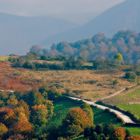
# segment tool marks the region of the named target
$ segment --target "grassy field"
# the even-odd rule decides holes
[[[140,128],[138,127],[125,127],[128,131],[129,129],[130,134],[134,136],[139,136],[140,134]]]
[[[133,114],[134,114],[134,116],[138,119],[140,119],[140,87],[136,87],[138,88],[132,90],[128,92],[123,93],[120,95],[118,95],[109,99],[103,101],[106,103],[109,104],[114,105],[126,111],[128,111]]]
[[[52,86],[56,86],[59,91],[60,92],[65,93],[63,92],[71,93],[71,95],[75,95],[82,98],[90,99],[94,101],[114,93],[115,92],[129,86],[134,85],[121,77],[124,75],[124,72],[120,71],[113,73],[107,73],[99,72],[91,70],[84,70],[54,71],[35,71],[31,70],[21,69],[12,68],[8,62],[0,62],[1,67],[0,72],[0,88],[17,90],[18,91],[28,91],[32,89],[38,88],[38,87],[43,85]],[[113,81],[117,79],[117,85],[113,86]]]
[[[140,104],[120,104],[118,105],[117,105],[120,109],[128,111],[133,114],[134,114],[135,117],[140,120]]]
[[[0,56],[0,62],[3,62],[8,61],[9,57],[7,56]]]
[[[59,127],[57,126],[61,125],[62,121],[66,116],[70,108],[79,107],[81,103],[79,103],[79,102],[68,99],[63,99],[63,100],[55,102],[54,107],[55,111],[54,109],[54,115],[48,126],[49,127],[53,127],[51,126]],[[116,118],[115,116],[109,113],[96,108],[93,108],[94,116],[94,123],[97,124],[106,124],[110,123],[116,125],[120,125],[120,123]]]
[[[62,121],[66,116],[68,112],[68,111],[70,108],[79,107],[80,105],[80,103],[79,102],[68,99],[63,99],[60,101],[58,101],[54,103],[54,115],[52,119],[53,120],[50,120],[48,125],[48,129],[55,126],[56,127],[60,126],[62,122]],[[122,125],[115,116],[109,113],[96,108],[93,108],[94,116],[94,123],[97,124],[112,124],[116,126],[120,126]],[[139,135],[140,133],[140,129],[138,128],[130,127],[126,127],[126,129],[128,129],[130,131],[131,135]]]

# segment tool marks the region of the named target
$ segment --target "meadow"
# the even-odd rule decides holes
[[[8,61],[9,57],[7,56],[0,56],[0,62],[3,62]]]
[[[127,91],[121,94],[111,98],[103,101],[104,102],[108,104],[114,105],[118,107],[123,110],[128,111],[132,114],[138,119],[140,120],[140,87],[138,87],[136,88],[129,91],[129,92]]]
[[[81,102],[70,100],[71,99],[62,98],[61,101],[59,100],[54,103],[54,115],[51,120],[50,120],[48,125],[48,129],[50,129],[54,127],[56,128],[60,126],[61,125],[63,120],[66,116],[69,110],[69,109],[73,108],[78,107],[81,105]],[[123,126],[123,124],[112,114],[108,112],[101,110],[97,108],[93,107],[94,116],[93,120],[94,118],[94,123],[95,125],[100,124],[112,124],[117,127],[120,126],[122,126],[129,130],[131,135],[139,135],[140,133],[140,129],[136,127],[127,127]]]
[[[92,70],[63,70],[59,71],[51,70],[41,71],[29,70],[21,68],[13,68],[9,62],[0,62],[1,67],[0,72],[0,88],[9,89],[10,89],[21,92],[26,92],[44,85],[57,87],[60,93],[68,93],[75,96],[85,99],[89,99],[94,101],[98,100],[103,97],[113,94],[113,93],[122,89],[130,86],[134,84],[122,78],[125,72],[121,71],[113,72],[112,73],[108,72],[99,72]],[[117,81],[117,84],[113,84],[114,81]]]

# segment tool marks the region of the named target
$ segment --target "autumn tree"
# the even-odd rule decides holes
[[[45,100],[43,96],[42,96],[40,92],[35,91],[31,91],[33,92],[27,93],[29,94],[24,96],[24,100],[31,106],[42,104],[46,101]]]
[[[74,109],[70,109],[66,117],[63,122],[61,129],[62,135],[67,136],[76,136],[82,132],[83,132],[85,128],[93,126],[92,125],[92,124],[90,119],[86,112],[84,111],[80,108],[72,108]]]
[[[13,131],[17,133],[30,133],[32,130],[32,126],[25,114],[21,112],[18,117],[17,120],[17,121],[13,127]]]
[[[20,112],[21,110],[26,116],[28,119],[30,116],[30,111],[29,106],[25,101],[21,100],[18,102],[18,107],[20,108]]]
[[[114,135],[114,139],[117,140],[125,140],[126,134],[126,130],[124,128],[120,127],[119,127],[117,128],[116,128],[113,135]]]
[[[1,118],[0,116],[0,121],[5,124],[9,127],[12,125],[13,125],[14,121],[15,123],[16,117],[15,113],[13,109],[8,107],[3,107],[1,108],[0,109],[0,114]]]
[[[93,122],[94,116],[93,111],[90,105],[86,104],[87,103],[82,103],[81,108],[86,112],[89,117],[91,121],[91,124],[93,124]]]
[[[2,136],[8,132],[8,128],[2,123],[0,123],[0,138]]]
[[[34,124],[34,135],[41,138],[46,132],[45,131],[48,120],[48,115],[49,117],[47,106],[43,104],[39,105],[36,105],[32,107],[31,119],[33,124]]]
[[[13,106],[17,105],[18,104],[18,100],[17,100],[15,95],[11,95],[8,100],[7,103],[8,105]]]

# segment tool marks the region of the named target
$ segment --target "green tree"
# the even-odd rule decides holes
[[[130,81],[132,82],[136,82],[137,78],[137,74],[136,76],[135,72],[126,72],[124,78],[125,78]]]
[[[81,108],[86,112],[89,117],[91,121],[91,124],[93,124],[94,116],[93,111],[90,105],[86,104],[87,103],[82,103]]]
[[[123,62],[123,55],[120,53],[119,53],[114,56],[116,57],[114,57],[116,62],[120,64]]]
[[[46,128],[48,121],[48,113],[47,106],[43,104],[41,105],[36,105],[32,107],[31,120],[34,125],[34,135],[38,138],[43,139],[41,138],[46,137]]]

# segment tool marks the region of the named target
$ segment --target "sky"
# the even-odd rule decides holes
[[[0,0],[0,12],[5,13],[24,16],[47,16],[64,19],[70,21],[74,23],[80,24],[88,21],[101,13],[111,7],[124,1],[126,0]]]

